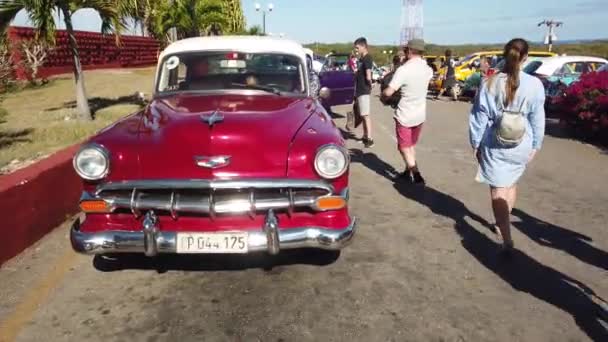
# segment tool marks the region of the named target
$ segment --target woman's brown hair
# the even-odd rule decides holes
[[[515,97],[515,94],[519,86],[520,79],[519,76],[521,67],[521,63],[528,54],[529,49],[529,45],[524,39],[516,38],[508,42],[505,46],[503,55],[505,60],[505,64],[502,72],[507,73],[506,94],[506,106],[510,105],[513,101]]]

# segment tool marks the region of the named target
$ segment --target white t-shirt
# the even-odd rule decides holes
[[[417,57],[408,61],[397,69],[389,85],[390,88],[397,90],[401,89],[401,99],[395,112],[394,116],[401,125],[408,127],[414,127],[423,123],[426,119],[426,107],[428,87],[430,81],[433,75],[433,71],[422,58]]]

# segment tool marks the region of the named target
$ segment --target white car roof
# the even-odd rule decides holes
[[[212,36],[208,37],[201,37],[189,38],[177,41],[171,44],[160,54],[159,59],[162,60],[165,56],[178,53],[204,51],[236,51],[250,53],[262,53],[266,52],[279,53],[294,55],[305,61],[306,57],[305,51],[301,44],[291,40],[282,38],[262,36]]]
[[[553,56],[555,57],[544,58],[542,61],[542,65],[534,72],[542,75],[551,75],[557,70],[562,67],[565,63],[578,62],[591,62],[608,63],[608,60],[602,58],[586,56]]]

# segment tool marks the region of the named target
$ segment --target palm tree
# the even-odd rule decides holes
[[[167,1],[160,5],[155,21],[154,33],[157,38],[163,40],[168,40],[168,32],[174,27],[177,32],[177,39],[213,34],[217,34],[221,32],[229,32],[228,25],[228,20],[221,0],[174,0],[172,4]]]
[[[87,8],[96,10],[102,19],[101,33],[116,33],[117,45],[120,31],[125,28],[125,24],[120,13],[120,8],[124,8],[123,4],[119,6],[118,0],[0,0],[0,29],[6,30],[10,24],[21,10],[25,10],[37,31],[37,38],[55,44],[55,24],[53,15],[55,11],[62,16],[68,36],[69,44],[73,57],[73,70],[75,81],[77,111],[82,119],[89,120],[93,119],[87,98],[82,68],[79,56],[78,45],[74,33],[72,18],[73,14],[80,9]]]
[[[245,21],[243,12],[241,6],[241,0],[223,0],[223,8],[228,20],[228,33],[242,33],[245,29]]]

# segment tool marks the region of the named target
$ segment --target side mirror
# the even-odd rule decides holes
[[[323,99],[327,99],[330,98],[331,94],[331,93],[330,89],[326,87],[322,87],[319,92],[319,97]]]
[[[143,106],[147,105],[151,100],[149,96],[148,96],[144,93],[140,91],[137,91],[134,95],[134,97],[139,104]]]

